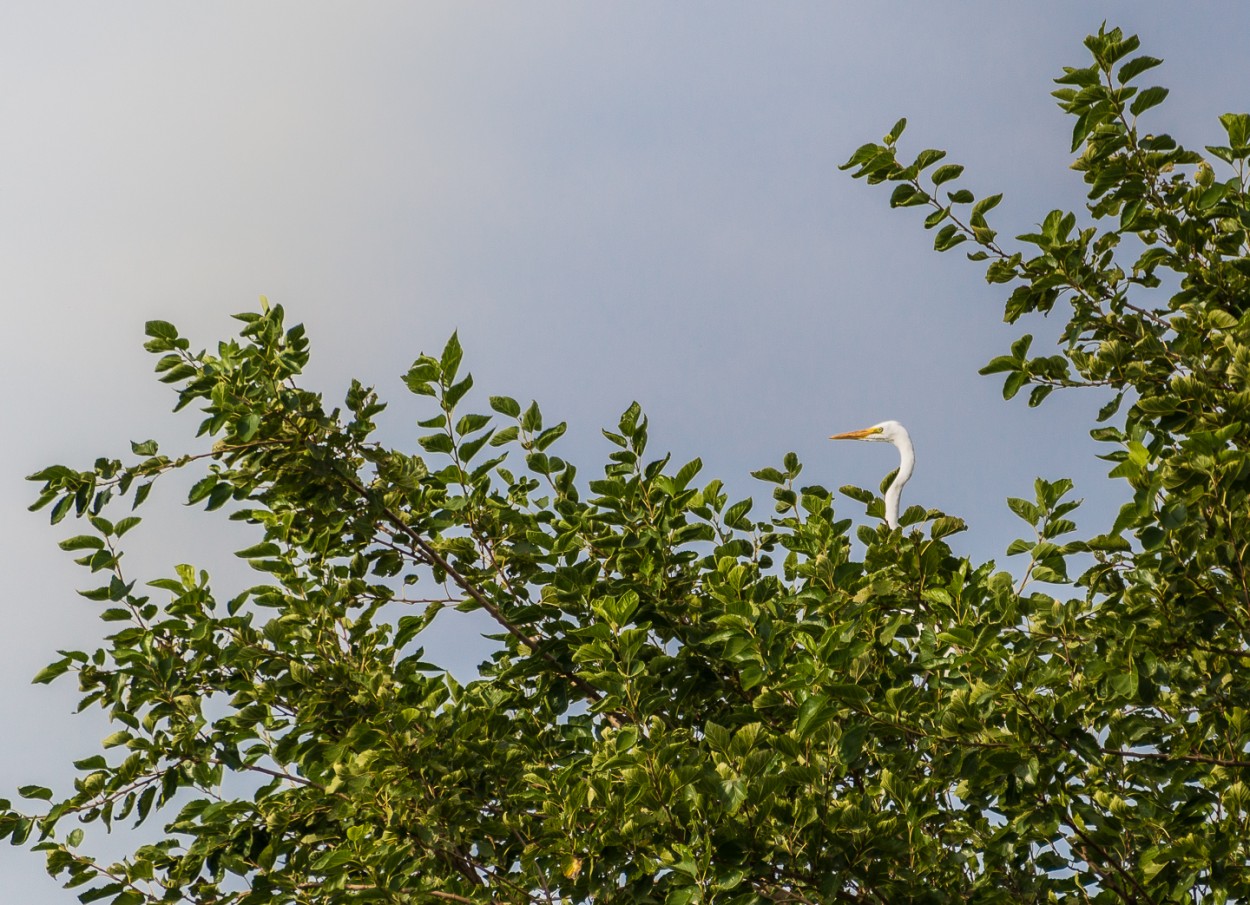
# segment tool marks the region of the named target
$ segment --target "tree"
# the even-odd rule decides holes
[[[647,421],[635,404],[605,436],[616,446],[600,477],[583,484],[555,447],[565,427],[503,395],[488,399],[495,416],[477,413],[457,337],[407,371],[407,389],[432,400],[419,455],[374,440],[378,395],[355,382],[334,411],[296,382],[309,354],[302,327],[286,328],[280,306],[242,315],[240,337],[199,353],[166,322],[146,326],[162,380],[178,388],[177,408],[200,405],[212,447],[170,458],[149,441],[83,471],[56,465],[34,475],[54,523],[75,514],[90,530],[61,542],[95,578],[83,594],[116,629],[96,652],[64,652],[35,681],[76,673],[86,707],[101,706],[118,728],[78,768],[72,792],[22,786],[23,810],[0,801],[0,834],[32,845],[85,901],[290,902],[1225,902],[1249,897],[1250,511],[1249,115],[1221,116],[1229,141],[1201,156],[1137,124],[1167,93],[1132,82],[1160,61],[1136,55],[1138,40],[1106,29],[1087,39],[1092,65],[1065,69],[1056,98],[1075,121],[1073,148],[1090,192],[1088,214],[1053,211],[1014,247],[1001,244],[986,217],[999,199],[950,188],[962,169],[928,149],[906,164],[897,157],[903,122],[847,162],[857,178],[893,184],[892,206],[925,206],[940,251],[971,241],[991,283],[1009,284],[1008,321],[1062,307],[1069,315],[1058,354],[1030,358],[1028,335],[985,368],[1037,406],[1054,388],[1106,386],[1116,393],[1093,433],[1135,494],[1106,532],[1073,541],[1071,481],[1037,482],[1035,500],[1009,500],[1035,536],[1007,550],[1028,556],[1022,580],[953,555],[945,540],[962,521],[912,505],[898,528],[859,526],[860,557],[829,490],[801,484],[795,455],[753,474],[772,488],[776,514],[753,518],[751,500],[730,503],[720,481],[695,484],[701,464],[647,458]],[[113,510],[141,506],[159,476],[182,468],[202,471],[189,500],[264,530],[263,541],[240,551],[262,583],[219,600],[206,573],[186,564],[142,587],[123,568],[120,540],[138,519]],[[499,626],[496,651],[477,679],[462,685],[425,658],[420,635],[444,608],[485,611]],[[81,822],[158,819],[167,837],[110,866],[80,852]],[[880,498],[848,486],[840,494],[880,518]],[[1080,554],[1093,564],[1071,578],[1068,561]]]

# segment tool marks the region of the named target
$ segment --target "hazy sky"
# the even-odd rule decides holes
[[[28,680],[62,648],[95,648],[103,628],[75,590],[84,580],[55,542],[77,530],[25,512],[33,492],[22,476],[54,460],[82,466],[152,436],[173,450],[193,432],[194,416],[169,416],[173,394],[152,378],[141,327],[150,317],[175,321],[197,346],[215,343],[263,293],[309,327],[314,352],[307,382],[336,402],[354,375],[393,399],[385,437],[411,445],[420,408],[398,381],[417,353],[437,350],[457,327],[480,392],[539,399],[548,418],[571,422],[561,450],[589,478],[606,453],[598,431],[636,398],[650,415],[652,449],[705,460],[705,471],[768,510],[768,493],[746,475],[797,450],[811,482],[874,486],[897,461],[888,447],[827,443],[826,435],[896,417],[912,430],[919,463],[903,502],[938,507],[971,523],[955,545],[973,558],[998,558],[1019,530],[1003,499],[1031,495],[1034,476],[1077,478],[1087,528],[1105,527],[1122,497],[1086,433],[1100,397],[1055,398],[1038,410],[1000,401],[1000,381],[975,372],[1025,328],[1044,337],[1056,324],[1001,325],[1003,292],[958,254],[935,255],[916,211],[889,211],[886,192],[855,182],[835,167],[905,114],[905,148],[947,147],[977,194],[1006,193],[995,223],[1005,236],[1028,230],[1053,207],[1081,208],[1082,182],[1068,169],[1070,126],[1048,95],[1061,65],[1086,65],[1081,39],[1105,19],[1143,37],[1143,51],[1167,60],[1152,76],[1173,91],[1151,126],[1196,147],[1221,140],[1217,114],[1250,109],[1250,3],[958,3],[201,3],[38,3],[0,7],[0,286],[3,292],[7,441],[0,453],[4,587],[0,644],[0,798],[26,782],[63,787],[108,729],[96,714],[73,719],[73,680],[33,687]],[[187,483],[168,482],[133,538],[126,564],[144,580],[190,561],[230,584],[245,537],[176,503]],[[39,856],[0,845],[0,887],[7,902],[70,903],[77,899],[45,876]],[[446,617],[438,637],[458,671],[474,663],[477,623]]]

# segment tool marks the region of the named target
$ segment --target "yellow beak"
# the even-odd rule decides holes
[[[832,435],[828,438],[841,440],[848,439],[861,440],[879,432],[880,428],[870,428]]]

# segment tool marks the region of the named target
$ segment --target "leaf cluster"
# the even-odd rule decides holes
[[[1168,90],[1134,83],[1162,61],[1137,53],[1139,40],[1105,28],[1086,39],[1090,65],[1065,68],[1054,95],[1073,122],[1073,166],[1089,187],[1086,212],[1050,211],[1036,230],[1005,246],[978,216],[999,200],[949,192],[944,204],[921,178],[941,152],[923,151],[910,166],[896,157],[901,123],[879,144],[864,145],[846,163],[857,178],[896,184],[893,205],[932,207],[925,227],[947,222],[935,245],[942,251],[969,240],[991,283],[1009,285],[1005,320],[1053,313],[1063,301],[1067,318],[1058,354],[1030,356],[1032,337],[1024,334],[981,372],[1003,374],[1005,399],[1028,387],[1031,406],[1059,388],[1100,387],[1111,395],[1091,436],[1108,445],[1109,477],[1127,480],[1131,496],[1108,531],[1086,539],[1061,541],[1076,528],[1065,516],[1072,504],[1059,502],[1071,482],[1038,482],[1036,503],[1014,498],[1008,505],[1034,528],[1035,539],[1014,541],[1007,552],[1030,555],[1025,582],[1071,583],[1086,596],[1065,601],[1033,593],[1030,631],[1038,644],[1014,690],[1040,728],[1080,756],[1073,762],[1038,760],[1050,778],[1034,793],[1032,814],[1006,813],[1039,862],[1075,870],[1082,896],[1125,902],[1229,901],[1247,896],[1245,837],[1246,699],[1248,584],[1247,403],[1246,364],[1250,359],[1250,206],[1246,168],[1250,115],[1220,116],[1228,144],[1206,146],[1207,157],[1143,125]],[[1094,563],[1072,582],[1064,562],[1073,554],[1088,554]],[[1047,851],[1047,840],[1031,834],[1039,826],[1058,827],[1063,843]],[[1069,689],[1032,676],[1062,673],[1067,663]],[[930,175],[932,186],[950,181],[948,169]]]
[[[1007,501],[1030,530],[1006,551],[1028,558],[1020,579],[954,555],[945,539],[964,528],[961,519],[912,505],[895,528],[854,524],[846,505],[880,518],[882,499],[864,488],[804,484],[797,455],[755,472],[774,502],[765,516],[690,463],[650,452],[648,419],[635,403],[604,432],[612,451],[589,481],[560,452],[566,425],[507,395],[476,397],[458,337],[412,363],[402,382],[427,405],[412,450],[377,440],[378,393],[353,381],[336,409],[298,383],[309,343],[278,305],[242,315],[240,336],[197,353],[170,323],[148,323],[149,347],[180,408],[198,406],[204,447],[167,457],[149,440],[83,470],[54,465],[32,476],[54,524],[74,515],[84,531],[61,542],[90,577],[82,596],[110,631],[96,651],[64,651],[34,681],[75,675],[85,708],[101,708],[115,726],[64,791],[26,785],[0,804],[0,836],[46,853],[49,869],[86,901],[226,903],[451,902],[1231,902],[1250,897],[1250,756],[1247,406],[1250,401],[1250,315],[1247,311],[1247,117],[1222,117],[1228,144],[1206,148],[1210,161],[1137,124],[1167,93],[1132,83],[1158,64],[1116,29],[1089,37],[1090,66],[1066,69],[1055,97],[1074,121],[1075,168],[1090,186],[1087,212],[1052,212],[1009,248],[987,219],[1001,199],[956,187],[963,171],[935,149],[898,161],[903,122],[847,162],[858,178],[893,185],[891,205],[925,207],[938,251],[970,242],[991,283],[1008,285],[1007,320],[1064,310],[1069,316],[1058,353],[1033,357],[1027,334],[985,368],[1035,405],[1059,387],[1106,387],[1112,396],[1094,432],[1132,497],[1104,533],[1079,538],[1070,480],[1036,481],[1032,498]],[[197,475],[187,501],[263,534],[239,552],[257,584],[219,598],[207,571],[189,564],[142,582],[124,567],[123,541],[160,476],[185,468]],[[494,650],[471,681],[456,681],[421,643],[434,619],[481,611],[495,623]],[[84,852],[84,825],[159,822],[164,837],[109,865]]]

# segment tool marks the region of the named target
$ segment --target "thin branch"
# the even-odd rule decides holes
[[[211,763],[231,769],[238,769],[265,774],[275,778],[286,780],[296,784],[312,788],[324,794],[330,794],[326,787],[303,777],[253,764],[242,763],[235,765],[218,758],[210,758]],[[347,798],[340,793],[334,793],[340,797]]]
[[[400,893],[411,895],[418,892],[438,899],[471,905],[478,905],[474,900],[457,894],[438,890],[426,890],[404,889]],[[378,887],[373,884],[360,884],[350,883],[344,885],[344,889],[354,892],[376,891]],[[299,886],[301,890],[320,888],[321,883],[306,883]]]
[[[146,774],[130,784],[107,795],[98,798],[94,798],[80,805],[67,808],[61,813],[72,814],[104,806],[115,802],[123,798],[127,795],[162,779],[166,773],[181,766],[185,760],[171,765],[165,769]]]
[[[1223,758],[1198,754],[1177,754],[1162,752],[1137,752],[1120,749],[1113,749],[1100,746],[1099,751],[1107,755],[1124,758],[1146,759],[1167,762],[1174,762],[1178,761],[1204,763],[1220,766],[1242,768],[1250,768],[1250,761],[1237,759]]]
[[[408,538],[415,549],[426,563],[442,570],[467,594],[512,635],[545,659],[586,697],[595,704],[602,700],[602,694],[582,678],[565,670],[551,653],[540,648],[541,640],[528,635],[507,619],[499,608],[466,578],[417,531],[410,526],[398,513],[383,504],[378,503],[387,520]],[[366,499],[375,499],[372,493],[354,477],[337,471],[337,477]],[[619,718],[611,714],[605,714],[605,718],[618,729],[622,725]]]
[[[476,905],[472,899],[452,893],[437,890],[425,891],[430,896],[441,899],[461,903],[465,903],[465,905]]]
[[[1119,863],[1118,859],[1115,858],[1084,832],[1073,824],[1072,828],[1085,844],[1096,851],[1105,864],[1110,866],[1118,874],[1141,896],[1143,901],[1148,903],[1154,901],[1140,882]],[[1120,896],[1127,901],[1132,901],[1121,891]]]

